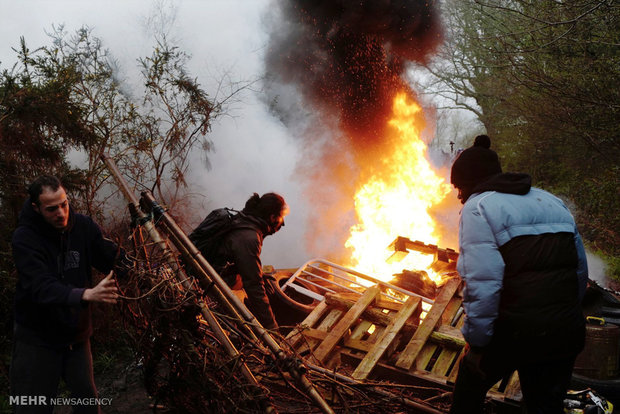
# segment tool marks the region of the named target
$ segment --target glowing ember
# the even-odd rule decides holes
[[[344,246],[352,249],[350,266],[361,272],[386,281],[390,280],[393,274],[401,272],[403,269],[426,270],[435,282],[440,277],[429,269],[434,256],[411,252],[400,262],[389,264],[385,262],[391,253],[385,249],[398,235],[436,245],[439,235],[435,233],[435,224],[429,213],[430,209],[441,201],[451,190],[450,186],[434,172],[425,156],[427,147],[420,137],[420,132],[425,127],[421,107],[414,102],[409,102],[404,92],[395,98],[393,108],[393,117],[389,122],[393,136],[389,137],[390,141],[390,150],[381,159],[380,171],[371,171],[367,174],[371,177],[357,190],[355,197],[355,207],[359,223],[351,228],[351,235]]]

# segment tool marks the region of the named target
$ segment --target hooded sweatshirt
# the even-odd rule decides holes
[[[15,339],[30,343],[55,347],[62,347],[86,340],[92,333],[90,306],[81,299],[85,289],[92,287],[92,266],[103,273],[108,273],[113,267],[119,248],[110,240],[104,238],[100,228],[90,217],[76,213],[70,208],[68,228],[63,231],[59,231],[46,222],[32,207],[31,203],[28,199],[23,207],[19,217],[18,226],[12,237],[12,251],[18,275],[14,304],[15,322]]]
[[[219,259],[215,266],[230,286],[234,286],[236,276],[239,275],[243,284],[243,288],[248,296],[248,306],[252,312],[263,326],[268,329],[277,328],[277,324],[266,292],[262,269],[262,264],[260,258],[264,237],[275,232],[264,219],[248,214],[240,213],[235,218],[232,224],[232,229],[226,235],[219,250]]]
[[[460,254],[456,268],[465,281],[464,305],[467,316],[462,330],[466,340],[472,347],[483,347],[498,341],[502,349],[511,350],[525,360],[559,358],[576,354],[583,347],[584,323],[580,305],[587,282],[587,266],[584,249],[572,215],[560,199],[545,191],[531,187],[531,178],[525,174],[504,173],[494,175],[475,186],[461,213],[459,237]]]

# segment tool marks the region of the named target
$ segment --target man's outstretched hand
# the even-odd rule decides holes
[[[87,289],[83,292],[82,300],[90,302],[117,303],[118,293],[118,289],[115,284],[113,277],[113,272],[110,272],[107,276],[98,283],[95,287]]]

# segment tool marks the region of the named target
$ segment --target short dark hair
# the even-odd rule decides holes
[[[257,193],[254,193],[246,202],[243,212],[244,213],[262,218],[268,220],[271,215],[279,215],[282,211],[282,210],[286,205],[284,198],[278,194],[274,193],[267,193],[260,197]]]
[[[61,181],[57,177],[49,175],[43,175],[34,180],[29,186],[28,191],[30,197],[30,201],[35,204],[40,205],[39,195],[43,192],[43,187],[49,187],[53,192],[57,191],[61,187],[63,187]]]

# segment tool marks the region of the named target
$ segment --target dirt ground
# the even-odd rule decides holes
[[[141,370],[135,362],[131,362],[124,367],[120,362],[116,368],[116,372],[105,373],[100,375],[96,380],[100,397],[111,398],[111,406],[102,407],[103,414],[127,413],[142,414],[153,413],[153,401],[148,395],[145,388]],[[160,409],[155,412],[168,412],[170,411]]]
[[[154,402],[148,395],[145,388],[141,370],[135,362],[128,361],[126,362],[117,362],[114,367],[109,369],[102,373],[95,376],[95,380],[99,394],[99,398],[104,399],[110,399],[110,405],[106,405],[101,407],[103,414],[124,414],[128,413],[137,414],[146,414],[159,413],[172,414],[175,412],[160,406],[154,408]],[[73,409],[69,406],[57,406],[54,411],[54,414],[70,414]]]

